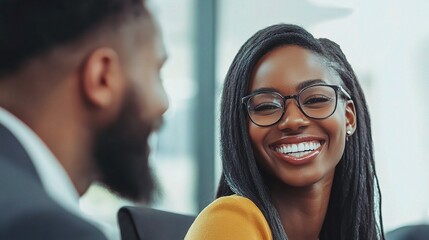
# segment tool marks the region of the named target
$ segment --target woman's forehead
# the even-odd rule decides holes
[[[253,91],[259,88],[264,88],[268,87],[273,88],[281,88],[288,87],[292,91],[298,91],[298,87],[302,82],[317,79],[322,80],[329,84],[338,84],[339,82],[325,62],[323,58],[309,50],[299,46],[291,45],[277,48],[264,55],[255,67],[250,84],[250,91]]]

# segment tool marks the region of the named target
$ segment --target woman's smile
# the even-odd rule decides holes
[[[270,149],[274,152],[274,155],[278,158],[287,162],[291,164],[296,165],[306,164],[314,160],[319,154],[325,141],[318,138],[312,137],[303,137],[297,138],[286,138],[278,141],[270,145]]]

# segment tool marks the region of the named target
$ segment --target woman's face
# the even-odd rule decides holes
[[[255,125],[252,121],[248,120],[248,129],[258,163],[263,167],[266,172],[287,185],[297,187],[309,186],[319,182],[332,181],[335,169],[343,154],[347,130],[354,131],[356,122],[353,101],[347,101],[339,96],[336,110],[328,119],[314,120],[307,117],[302,113],[294,99],[287,100],[285,106],[285,113],[278,123],[268,127],[262,127]],[[291,45],[275,49],[265,55],[255,67],[250,86],[250,94],[259,89],[270,89],[284,96],[297,94],[303,86],[316,83],[340,85],[341,80],[333,71],[328,68],[320,57],[308,50],[298,46]]]

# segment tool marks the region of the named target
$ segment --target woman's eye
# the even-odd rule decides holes
[[[313,96],[306,99],[305,100],[303,103],[305,105],[316,105],[330,103],[333,99],[329,97],[323,95],[319,95],[317,96]]]
[[[266,103],[264,104],[260,104],[253,107],[253,111],[255,112],[262,113],[268,113],[276,111],[282,108],[281,107],[281,106],[274,104],[270,103]]]

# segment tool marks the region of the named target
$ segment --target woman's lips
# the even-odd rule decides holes
[[[299,165],[306,164],[312,161],[320,152],[323,145],[324,141],[319,139],[299,139],[299,141],[296,139],[292,141],[290,140],[282,141],[276,144],[271,146],[271,148],[274,152],[277,157],[293,165]]]

